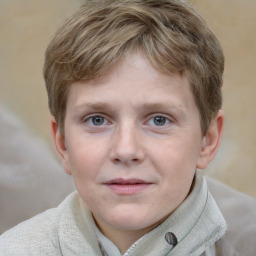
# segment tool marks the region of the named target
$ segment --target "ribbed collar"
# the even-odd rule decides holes
[[[160,225],[156,228],[142,237],[131,246],[124,255],[127,256],[143,255],[152,256],[164,256],[171,255],[175,256],[190,255],[196,256],[202,254],[208,247],[212,245],[224,235],[226,228],[226,223],[215,202],[208,190],[206,181],[201,174],[197,171],[193,190],[184,202],[176,209],[174,213]],[[122,255],[116,246],[100,232],[94,223],[92,223],[96,232],[96,236],[102,248],[103,255],[116,256],[120,256]],[[82,209],[83,215],[87,214]]]

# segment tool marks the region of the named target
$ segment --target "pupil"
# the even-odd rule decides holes
[[[98,116],[94,117],[93,117],[92,121],[94,125],[98,126],[103,124],[104,123],[104,119],[102,117]]]
[[[166,121],[166,118],[164,117],[158,116],[160,117],[155,117],[154,120],[155,125],[160,126],[164,125]]]

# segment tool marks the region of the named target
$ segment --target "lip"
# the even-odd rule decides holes
[[[138,179],[129,179],[117,178],[119,179],[115,179],[105,182],[104,185],[105,185],[113,192],[120,195],[130,195],[137,194],[143,191],[152,185],[153,183]]]

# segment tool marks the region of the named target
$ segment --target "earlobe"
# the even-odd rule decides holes
[[[51,131],[54,144],[56,152],[58,156],[61,161],[63,167],[66,172],[71,175],[71,172],[70,167],[68,154],[65,141],[65,135],[61,133],[57,123],[56,122],[54,117],[51,117],[50,124],[51,122]]]
[[[207,132],[202,141],[202,145],[199,157],[197,162],[197,166],[195,166],[199,169],[205,169],[207,166],[209,164],[216,154],[219,147],[223,131],[224,121],[224,114],[223,110],[219,110],[217,114],[213,120],[212,121],[207,131]]]

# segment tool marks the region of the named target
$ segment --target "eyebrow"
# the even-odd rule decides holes
[[[170,102],[166,103],[168,104],[160,103],[144,103],[142,106],[142,108],[147,109],[157,109],[170,108],[184,110],[184,107],[179,104],[175,103],[177,104]]]
[[[138,109],[142,109],[148,111],[164,111],[165,109],[172,110],[176,111],[181,114],[182,113],[186,112],[186,111],[185,107],[178,103],[168,102],[167,104],[163,103],[146,102],[139,106],[138,105]],[[92,103],[87,103],[75,106],[74,108],[74,112],[79,112],[84,110],[85,109],[89,110],[90,111],[108,111],[115,112],[116,110],[111,104],[103,102],[90,102]]]
[[[75,106],[74,109],[75,112],[84,110],[85,108],[90,110],[97,111],[108,110],[112,110],[113,112],[114,108],[109,104],[104,102],[96,102],[94,103],[87,103]]]
[[[170,102],[166,103],[144,103],[141,108],[147,111],[161,112],[166,110],[170,111],[174,111],[176,114],[181,115],[185,114],[187,112],[186,108],[182,105],[178,103],[172,102]]]

